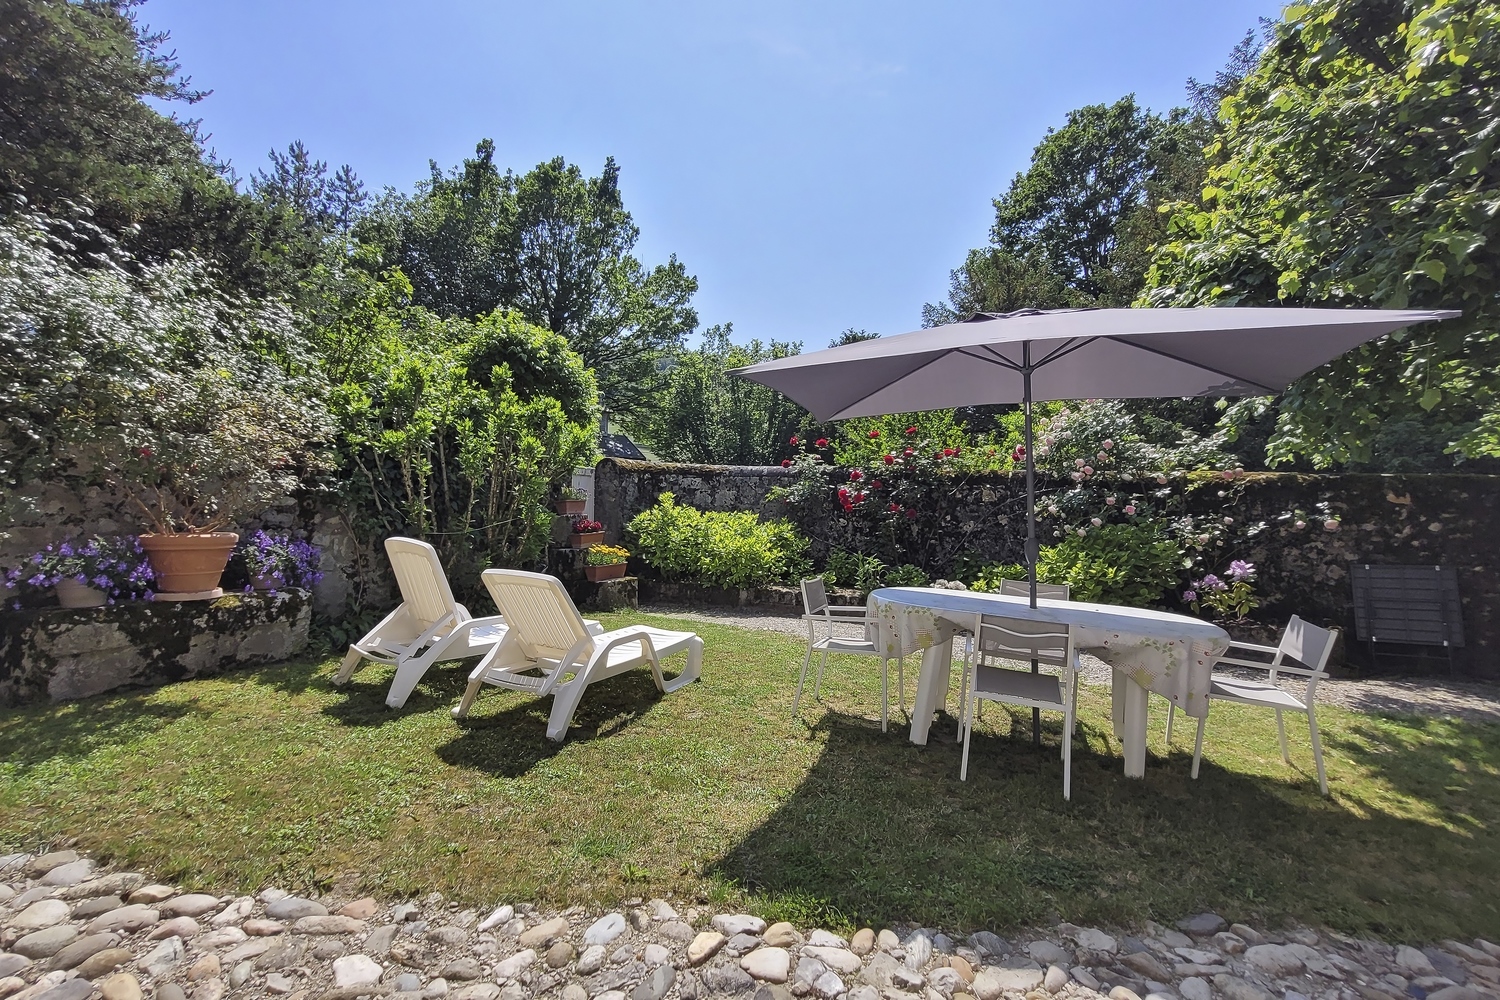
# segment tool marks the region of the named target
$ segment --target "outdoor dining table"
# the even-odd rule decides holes
[[[922,650],[922,664],[913,711],[910,740],[925,746],[934,712],[946,704],[951,678],[952,639],[959,633],[971,631],[976,614],[1073,626],[1077,649],[1098,657],[1113,668],[1113,728],[1124,747],[1126,776],[1144,777],[1148,693],[1160,693],[1192,718],[1206,716],[1212,668],[1229,647],[1229,636],[1222,628],[1202,620],[1164,611],[1115,605],[1041,599],[1033,609],[1026,598],[933,588],[896,587],[877,589],[868,596],[870,638],[892,657]]]

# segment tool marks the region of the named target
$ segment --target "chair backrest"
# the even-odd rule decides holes
[[[811,615],[823,613],[828,606],[825,581],[821,576],[802,580],[801,585],[805,614]]]
[[[508,569],[486,569],[480,576],[524,655],[531,659],[559,659],[591,637],[583,619],[560,580],[549,575]]]
[[[1312,671],[1314,675],[1309,678],[1309,691],[1319,678],[1326,676],[1326,665],[1332,651],[1336,636],[1334,632],[1309,624],[1296,616],[1292,616],[1278,645],[1282,661],[1290,659]],[[1275,673],[1274,668],[1271,672],[1273,680]]]
[[[438,555],[433,545],[419,540],[400,536],[388,538],[384,544],[407,612],[426,629],[450,614],[457,620],[457,604]]]
[[[980,614],[975,616],[974,635],[980,657],[991,657],[1029,662],[1035,658],[1039,663],[1073,669],[1073,639],[1069,626],[1047,622]]]
[[[1053,584],[1037,582],[1037,595],[1039,599],[1070,600],[1070,586],[1066,584]],[[1025,580],[1018,581],[1002,579],[1000,583],[999,593],[1003,596],[1030,598],[1030,582]]]

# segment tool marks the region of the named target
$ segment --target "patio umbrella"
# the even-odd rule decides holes
[[[1026,310],[1004,314],[979,314],[965,321],[764,362],[732,371],[736,375],[775,389],[808,409],[820,421],[987,404],[1018,403],[1023,405],[1027,495],[1026,555],[1031,607],[1036,607],[1036,536],[1032,402],[1048,400],[1275,395],[1303,374],[1365,342],[1413,324],[1457,317],[1459,311],[1211,307],[1205,308]]]

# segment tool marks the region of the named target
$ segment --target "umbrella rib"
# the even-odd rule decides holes
[[[990,345],[981,345],[990,356],[974,353],[967,349],[959,348],[956,353],[989,363],[996,364],[1016,372],[1022,372],[1023,368],[997,352]]]
[[[1103,338],[1137,349],[1176,361],[1225,378],[1229,380],[1246,384],[1263,390],[1270,395],[1277,395],[1280,391],[1257,381],[1237,375],[1227,371],[1178,356],[1169,352],[1148,346],[1129,339],[1116,336],[1108,336]]]
[[[1034,364],[1032,368],[1039,368],[1086,346],[1099,338],[1072,338]]]

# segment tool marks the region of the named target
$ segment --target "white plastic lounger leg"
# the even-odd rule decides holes
[[[467,686],[459,704],[453,708],[451,713],[454,718],[460,720],[465,719],[483,686],[483,678],[489,667],[491,656],[486,656],[474,670],[470,673]]]
[[[792,709],[794,717],[797,713],[805,683],[806,678],[813,652],[812,644],[810,641],[801,671]]]
[[[348,682],[356,670],[361,664],[364,658],[363,654],[357,649],[350,647],[341,665],[332,682],[336,687]]]
[[[386,699],[386,705],[390,708],[397,709],[402,708],[432,662],[426,655],[398,662],[396,673]]]
[[[586,686],[586,670],[580,669],[573,679],[555,689],[552,708],[549,717],[546,733],[547,738],[555,742],[562,742],[565,738],[575,712]]]
[[[1202,750],[1203,740],[1207,714],[1198,720],[1193,761],[1190,776],[1194,779],[1198,779]]]
[[[672,693],[701,678],[702,658],[704,645],[702,638],[695,635],[689,640],[687,652],[687,662],[681,673],[676,677],[669,680],[664,679],[660,685],[661,693]],[[656,669],[661,670],[658,662]]]
[[[1308,709],[1308,716],[1311,741],[1321,794],[1326,797],[1329,793],[1320,738],[1313,707],[1310,703]]]

